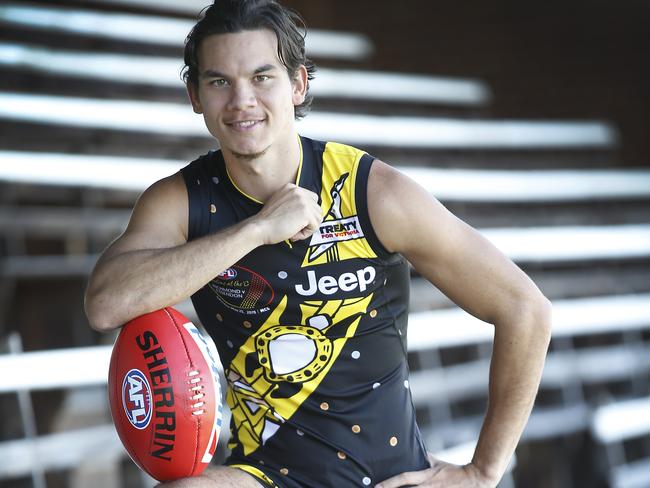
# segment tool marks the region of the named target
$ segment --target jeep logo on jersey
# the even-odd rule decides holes
[[[231,280],[237,277],[237,271],[233,268],[228,268],[218,275],[217,278],[224,280]]]
[[[122,401],[124,410],[127,417],[131,424],[137,429],[142,430],[148,426],[152,415],[152,400],[151,389],[148,381],[144,374],[138,369],[131,369],[124,377],[122,388]]]
[[[231,309],[241,313],[248,313],[255,314],[260,312],[267,311],[274,297],[274,291],[268,281],[258,273],[241,266],[236,265],[227,269],[221,273],[209,283],[208,287],[215,293],[219,300]]]
[[[376,272],[373,266],[368,266],[353,273],[347,272],[340,275],[338,279],[332,276],[324,276],[317,278],[315,271],[311,270],[307,272],[308,282],[306,286],[299,284],[295,286],[296,292],[303,296],[311,296],[319,292],[325,295],[332,295],[340,290],[344,292],[349,292],[357,290],[360,292],[364,292],[369,284],[373,282],[376,276]]]

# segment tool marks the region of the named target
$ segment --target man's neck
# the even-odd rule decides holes
[[[275,143],[260,155],[253,158],[237,155],[226,149],[221,149],[229,176],[241,191],[257,200],[265,203],[272,195],[286,184],[295,182],[301,159],[301,144],[298,136],[295,132],[285,144]]]

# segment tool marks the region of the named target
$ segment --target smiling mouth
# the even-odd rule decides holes
[[[238,121],[225,124],[236,130],[246,131],[251,129],[261,124],[265,119],[259,120],[252,120]]]

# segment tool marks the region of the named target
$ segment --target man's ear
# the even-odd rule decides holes
[[[306,97],[308,85],[308,73],[306,68],[304,65],[300,65],[292,82],[293,88],[292,98],[294,106],[297,106],[303,103]]]
[[[197,114],[202,114],[203,112],[198,92],[198,86],[191,82],[187,82],[186,85],[187,92],[194,112]]]

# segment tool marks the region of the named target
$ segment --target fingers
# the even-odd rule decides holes
[[[319,206],[318,209],[314,214],[310,220],[307,226],[306,226],[293,236],[289,239],[293,242],[305,239],[311,236],[315,232],[317,231],[322,221],[322,217]]]
[[[303,240],[309,237],[314,232],[306,232],[302,231],[292,236],[289,240],[292,242]]]
[[[427,452],[427,458],[431,467],[434,468],[438,465],[441,464],[447,464],[442,461],[441,461],[432,454],[433,453]]]
[[[286,184],[269,199],[256,217],[263,225],[263,243],[268,244],[273,244],[289,239],[293,241],[305,239],[310,236],[318,229],[323,217],[317,194],[294,184]]]
[[[375,488],[397,488],[410,485],[420,485],[429,479],[430,475],[428,468],[427,470],[418,471],[402,473],[386,480],[375,486]]]
[[[308,202],[304,202],[305,206],[303,209],[307,219],[306,225],[289,239],[293,242],[305,239],[309,237],[318,230],[323,218],[322,214],[322,210],[318,202],[318,194],[294,185],[292,187],[301,192],[303,197],[305,196],[309,199]]]

